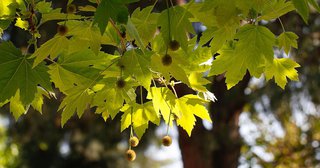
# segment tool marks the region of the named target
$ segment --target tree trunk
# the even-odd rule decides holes
[[[228,91],[223,76],[218,76],[213,83],[211,89],[218,99],[218,101],[211,104],[210,107],[210,111],[213,122],[213,128],[210,130],[206,130],[200,120],[198,121],[196,126],[192,133],[192,137],[190,139],[182,129],[179,129],[179,141],[183,162],[185,168],[236,168],[238,165],[238,161],[240,154],[240,150],[242,142],[240,137],[238,121],[243,108],[246,102],[244,91],[248,84],[251,77],[247,74],[241,82],[235,87]]]

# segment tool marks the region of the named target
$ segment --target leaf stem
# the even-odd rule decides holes
[[[122,53],[121,51],[122,55],[126,50],[125,40],[122,36],[120,31],[115,24],[115,22],[110,18],[109,20],[111,24],[114,28],[116,31],[118,36],[119,36],[121,44],[121,48],[122,50],[121,49]]]
[[[55,62],[56,64],[56,62],[52,60],[47,57],[47,58],[44,59],[54,64]]]
[[[166,135],[169,135],[169,130],[170,126],[171,116],[173,115],[172,110],[168,103],[166,101],[167,106],[170,108],[170,112],[168,120],[167,127]],[[169,87],[168,86],[162,78],[158,75],[160,80],[162,80],[162,81],[168,89]],[[172,88],[176,97],[178,98],[176,91],[175,91],[174,87],[173,87],[170,85]]]
[[[121,44],[121,49],[122,47],[121,54],[122,54],[126,51],[126,47],[124,38],[122,36],[120,31],[115,24],[115,23],[110,17],[109,21],[116,31],[118,36],[119,36]],[[98,5],[102,2],[100,0],[96,0],[96,2]]]
[[[176,91],[173,85],[171,83],[170,85],[176,97],[177,99],[178,97],[178,96]]]
[[[167,11],[167,15],[169,30],[168,29],[169,40],[168,38],[169,42],[168,40],[169,43],[172,39],[171,34],[171,22],[170,13],[169,0],[166,0]],[[166,55],[168,52],[168,45],[166,48]]]
[[[278,19],[282,28],[283,32],[287,32],[286,31],[281,19],[280,18],[279,16]]]
[[[143,93],[142,89],[143,89],[141,85],[140,87],[140,100],[141,102],[139,103],[144,104],[143,99],[143,95],[142,97]]]
[[[130,133],[130,138],[133,137],[133,107],[131,107],[131,114],[130,121],[131,119]],[[129,148],[131,151],[131,144],[129,144]]]

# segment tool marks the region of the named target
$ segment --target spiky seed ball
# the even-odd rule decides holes
[[[126,38],[126,32],[121,32],[120,34],[122,38]]]
[[[139,139],[135,136],[134,136],[129,139],[130,145],[131,147],[135,147],[138,146],[139,142]]]
[[[169,48],[173,51],[175,51],[179,49],[180,48],[180,44],[177,40],[173,40],[169,42]]]
[[[71,14],[76,12],[77,9],[76,6],[77,5],[71,4],[67,6],[67,13]]]
[[[171,137],[167,135],[168,136],[164,136],[162,139],[162,143],[163,145],[168,147],[169,146],[172,144],[172,138]]]
[[[116,83],[117,87],[120,89],[124,88],[126,84],[126,81],[122,80],[124,79],[119,79]]]
[[[59,25],[57,29],[58,34],[62,36],[66,35],[68,32],[68,27],[64,25]]]
[[[168,54],[167,54],[163,56],[162,59],[162,63],[164,66],[168,66],[172,64],[172,57]]]
[[[134,150],[129,149],[129,150],[126,151],[126,159],[129,161],[134,161],[136,158],[136,154]]]
[[[119,65],[119,68],[123,70],[125,69],[125,66],[123,65]]]

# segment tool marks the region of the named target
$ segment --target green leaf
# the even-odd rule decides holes
[[[16,26],[24,30],[28,30],[29,24],[29,22],[27,21],[22,20],[20,17],[18,18],[17,19],[15,25]]]
[[[134,76],[140,84],[148,90],[149,90],[151,82],[152,76],[150,69],[150,64],[152,52],[145,51],[147,52],[143,53],[142,50],[141,50],[135,49],[137,50],[131,50],[125,53],[121,60],[121,64],[125,66],[124,69],[124,73],[125,75]]]
[[[180,50],[179,50],[173,54],[174,56],[179,57],[180,62],[181,62],[179,66],[185,70],[185,71],[188,75],[191,73],[195,72],[199,73],[208,71],[211,67],[209,61],[210,60],[212,59],[213,55],[211,51],[211,48],[207,47],[202,47],[197,44],[197,38],[195,37],[189,41],[188,47],[188,51]]]
[[[289,54],[291,47],[295,48],[299,48],[298,47],[297,41],[298,37],[295,33],[291,32],[285,32],[283,33],[279,36],[277,40],[278,40],[278,44],[280,48],[283,48],[286,54]]]
[[[308,0],[291,0],[297,11],[303,19],[306,24],[308,21],[309,15],[309,11]]]
[[[207,90],[205,86],[207,84],[211,83],[210,81],[204,78],[203,77],[202,73],[198,73],[194,72],[195,73],[191,73],[188,78],[189,78],[189,80],[191,88],[197,91],[202,92],[206,92]]]
[[[141,10],[138,8],[133,12],[130,19],[135,27],[144,45],[142,46],[147,46],[149,41],[151,41],[153,37],[156,32],[157,28],[157,22],[159,15],[158,13],[152,13],[153,7],[152,5]]]
[[[172,40],[176,40],[180,43],[181,49],[182,47],[184,50],[188,50],[187,49],[188,40],[187,33],[194,33],[193,27],[190,21],[189,22],[189,18],[192,18],[192,14],[185,9],[179,6],[176,6],[169,9],[163,10],[158,19],[158,24],[161,28],[162,36],[164,40],[166,46],[168,46],[169,42]],[[169,21],[168,17],[169,19],[170,17],[170,23]]]
[[[90,90],[90,88],[85,89],[81,88],[73,88],[72,90],[68,91],[68,95],[64,98],[59,107],[59,110],[62,110],[61,123],[62,126],[64,126],[67,121],[68,120],[72,117],[75,112],[77,112],[78,116],[81,117],[85,110],[89,108],[89,104],[91,103],[93,98],[94,92]]]
[[[115,21],[121,23],[125,23],[127,22],[129,13],[127,7],[124,5],[126,4],[138,1],[139,0],[102,0],[98,7],[97,8],[96,13],[95,11],[94,22],[92,23],[96,24],[97,23],[101,33],[102,34],[104,33],[107,26],[108,22],[110,18]]]
[[[129,35],[132,39],[131,39],[132,41],[135,40],[140,48],[143,49],[145,48],[145,46],[139,34],[137,29],[133,23],[132,22],[130,18],[128,18],[128,21],[126,27],[128,28],[126,29]]]
[[[203,14],[196,17],[207,26],[210,27],[224,27],[228,25],[232,25],[236,23],[239,23],[240,19],[239,14],[238,16],[239,10],[236,5],[237,1],[236,2],[232,0],[213,0],[209,1],[205,1],[202,5],[198,10],[200,11],[197,11]]]
[[[37,3],[35,8],[36,8],[37,11],[43,14],[50,13],[52,10],[52,6],[51,8],[52,2],[49,2],[41,1]]]
[[[152,100],[153,106],[156,112],[161,114],[166,124],[172,125],[173,117],[170,117],[170,113],[171,113],[175,103],[171,101],[174,101],[176,97],[175,96],[172,92],[172,91],[165,87],[158,87],[160,88],[155,87],[151,87],[150,92],[149,90],[147,98]],[[169,119],[170,118],[170,122]]]
[[[204,105],[206,102],[197,96],[193,95],[186,95],[178,99],[176,99],[176,105],[175,110],[179,112],[180,114],[177,120],[177,124],[183,128],[188,134],[190,136],[196,121],[195,115],[210,122],[212,122],[209,114],[207,110]]]
[[[272,62],[274,56],[273,47],[275,43],[275,37],[273,33],[268,29],[262,26],[246,25],[241,27],[235,36],[238,42],[234,42],[225,47],[219,51],[219,54],[213,62],[209,75],[215,75],[225,73],[227,86],[229,89],[234,86],[242,79],[248,69],[250,74],[256,77],[260,76],[264,70],[266,62]]]
[[[216,53],[228,40],[233,40],[238,27],[240,22],[240,18],[238,14],[238,9],[237,9],[233,0],[226,0],[222,1],[218,0],[211,1],[206,1],[199,6],[195,2],[195,5],[191,5],[191,9],[196,8],[191,12],[195,15],[196,19],[203,23],[207,28],[202,34],[199,44],[203,45],[209,42],[211,47],[212,53]]]
[[[189,81],[186,73],[184,69],[180,67],[181,61],[179,58],[174,56],[173,53],[170,53],[172,58],[172,61],[171,65],[165,66],[162,63],[162,58],[161,56],[156,54],[152,56],[151,61],[151,63],[152,69],[156,71],[161,73],[168,81],[173,77],[178,80],[180,80],[184,83],[189,85]]]
[[[204,24],[206,26],[210,26],[217,25],[216,19],[208,19],[208,14],[213,14],[213,13],[212,9],[203,10],[203,7],[206,5],[203,3],[191,3],[190,1],[189,11],[194,17],[189,19],[192,22],[200,22]]]
[[[75,20],[82,19],[83,17],[83,16],[72,14],[61,13],[61,8],[57,8],[53,10],[52,10],[48,13],[43,13],[42,16],[41,22],[42,24],[48,21],[57,20]]]
[[[117,83],[118,79],[116,78],[106,78],[101,81],[101,82],[104,86],[104,88],[100,91],[96,91],[95,97],[94,98],[94,102],[91,107],[97,106],[97,108],[96,112],[100,114],[104,117],[105,121],[110,115],[113,120],[115,116],[116,116],[122,107],[124,102],[129,103],[133,102],[136,100],[136,96],[135,91],[133,88],[135,83],[130,80],[130,78],[125,79],[126,84],[123,88],[119,88],[117,87]]]
[[[210,44],[212,53],[216,53],[228,40],[232,40],[234,36],[239,25],[238,24],[234,24],[232,25],[227,25],[223,27],[217,28],[210,28],[203,32],[203,33],[200,39],[200,44],[203,45],[210,41]]]
[[[1,20],[0,18],[0,40],[2,37],[3,31],[5,30],[10,26],[11,22],[10,20]]]
[[[127,128],[131,125],[131,120],[133,125],[133,130],[136,132],[138,137],[141,138],[148,126],[148,123],[151,122],[157,125],[159,125],[160,124],[160,120],[159,115],[154,109],[151,102],[148,102],[144,104],[127,104],[120,110],[125,113],[122,115],[121,122],[121,131],[125,130]]]
[[[50,70],[49,72],[52,80],[55,84],[66,96],[58,109],[63,109],[62,113],[62,117],[61,124],[64,125],[69,118],[77,111],[78,116],[82,115],[92,101],[94,95],[97,90],[96,88],[102,78],[101,71],[111,64],[115,57],[108,54],[100,53],[96,56],[90,49],[86,49],[81,51],[76,52],[69,55],[63,55],[59,58],[58,63],[53,64],[49,66]],[[99,87],[101,91],[101,87]]]
[[[68,21],[67,24],[68,30],[69,28],[68,35],[69,35],[73,36],[74,40],[78,42],[80,41],[84,43],[89,46],[92,51],[97,55],[99,53],[101,46],[102,37],[98,28],[99,27],[93,26],[92,27],[90,22],[82,21],[78,21],[72,20],[74,21]]]
[[[140,140],[148,127],[148,124],[145,124],[138,127],[135,127],[134,131],[136,135],[137,135]]]
[[[78,7],[79,11],[90,12],[95,12],[96,10],[96,8],[95,7],[90,5],[85,5],[87,6],[80,6]]]
[[[0,17],[5,16],[7,16],[14,15],[15,11],[15,6],[11,4],[15,3],[15,0],[3,0],[1,1],[0,2]]]
[[[318,0],[308,0],[309,3],[319,12],[320,12],[320,7],[317,1]]]
[[[101,91],[97,92],[94,98],[94,104],[93,102],[92,106],[97,106],[96,113],[100,114],[104,117],[105,121],[110,115],[113,120],[123,106],[123,104],[125,100],[122,95],[121,90],[117,89],[109,88],[111,89],[105,89]]]
[[[273,1],[278,1],[279,0],[272,0],[272,1],[268,0],[254,0],[250,1],[236,1],[235,3],[237,8],[241,10],[241,11],[245,16],[250,18],[250,15],[253,14],[249,12],[251,11],[251,12],[253,11],[258,14],[258,13],[262,13],[263,11],[266,7],[271,5]]]
[[[41,47],[37,49],[31,57],[31,58],[35,58],[35,60],[33,64],[33,67],[37,66],[40,63],[46,58],[47,58],[49,55],[51,59],[54,59],[58,57],[62,53],[67,51],[69,44],[68,39],[64,36],[56,35],[58,36],[56,36],[45,43],[41,45]]]
[[[297,71],[298,70],[294,69],[300,67],[300,65],[294,61],[288,58],[281,58],[279,59],[274,59],[272,63],[269,63],[267,64],[265,72],[266,80],[269,80],[273,78],[274,76],[276,84],[279,86],[283,89],[284,89],[287,83],[287,78],[291,79],[292,80],[297,81],[299,80]]]
[[[48,92],[43,89],[44,88],[38,87],[37,88],[37,92],[35,96],[35,99],[32,101],[31,106],[36,110],[42,114],[42,108],[44,101],[44,97],[45,95],[48,99],[49,97],[49,96]]]
[[[69,5],[75,0],[68,0],[67,6],[68,5]]]
[[[274,1],[270,2],[270,4],[265,7],[262,12],[260,18],[259,16],[258,21],[261,20],[270,20],[278,18],[287,13],[291,11],[295,10],[295,8],[292,3],[293,2],[282,0],[278,0],[280,1]]]
[[[16,93],[10,100],[10,110],[12,113],[16,121],[18,120],[21,115],[25,114],[28,110],[29,109],[25,107],[21,101],[20,95],[20,91],[18,89]]]
[[[40,85],[46,89],[51,91],[51,85],[48,73],[47,72],[47,68],[44,64],[40,64],[34,68],[32,68],[33,60],[30,60],[21,54],[21,51],[14,47],[12,43],[6,42],[0,43],[0,71],[2,74],[0,77],[0,102],[4,102],[5,100],[9,99],[15,95],[18,89],[20,92],[20,97],[21,101],[24,105],[28,105],[34,100],[37,89],[37,85]]]

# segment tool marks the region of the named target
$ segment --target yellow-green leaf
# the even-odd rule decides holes
[[[207,110],[204,105],[206,102],[197,96],[193,95],[186,95],[178,99],[176,99],[176,104],[175,111],[178,111],[180,114],[177,120],[177,124],[183,128],[188,134],[190,137],[196,121],[195,115],[210,122],[212,122],[209,114]]]
[[[298,70],[294,69],[300,67],[300,65],[294,61],[288,58],[281,58],[279,59],[274,59],[272,63],[269,63],[267,64],[265,72],[266,80],[269,80],[273,78],[274,76],[276,84],[279,86],[283,89],[284,89],[287,83],[287,78],[288,78],[292,80],[297,81],[299,80],[297,71]]]
[[[29,25],[28,21],[26,21],[22,20],[19,16],[19,18],[17,18],[15,25],[16,26],[24,30],[28,30]]]
[[[280,48],[283,48],[286,54],[289,54],[291,47],[295,48],[299,48],[298,47],[297,41],[298,37],[295,33],[291,32],[284,32],[281,34],[280,35],[277,40],[278,40],[278,44]]]
[[[51,59],[54,59],[64,52],[66,52],[68,48],[69,44],[68,39],[64,36],[57,35],[57,36],[51,39],[42,45],[41,46],[40,48],[35,51],[35,52],[31,57],[31,58],[35,58],[35,60],[33,64],[33,67],[37,66],[40,63],[46,58],[47,58],[49,55]]]

